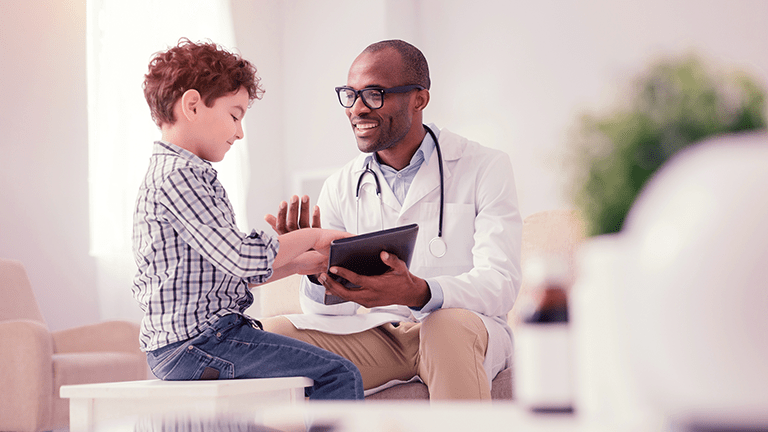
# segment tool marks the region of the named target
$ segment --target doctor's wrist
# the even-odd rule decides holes
[[[416,277],[414,281],[415,283],[415,287],[412,291],[414,295],[413,296],[406,305],[411,308],[418,309],[420,310],[422,308],[430,301],[431,297],[431,291],[429,286],[425,280],[421,278]]]

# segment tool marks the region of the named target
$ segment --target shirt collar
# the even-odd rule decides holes
[[[187,160],[195,164],[203,164],[207,166],[212,168],[212,165],[207,161],[199,157],[193,153],[174,144],[166,141],[159,140],[155,142],[155,153],[161,153],[167,151],[169,151],[176,154],[183,159]]]

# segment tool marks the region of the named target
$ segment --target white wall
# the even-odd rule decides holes
[[[499,2],[486,0],[464,1],[422,0],[423,23],[421,46],[430,61],[434,79],[431,113],[437,122],[486,144],[506,151],[512,157],[523,216],[548,208],[568,206],[571,200],[565,195],[567,177],[562,169],[568,136],[580,113],[614,105],[617,87],[622,87],[659,57],[681,55],[693,50],[718,68],[741,67],[768,87],[768,2],[761,0],[645,0],[641,2],[607,0],[573,1],[556,0]]]
[[[745,69],[768,87],[768,4],[765,0],[648,0],[641,2],[606,0],[578,1],[404,0],[233,0],[232,5],[239,50],[259,68],[267,92],[263,100],[256,102],[246,118],[251,170],[248,210],[250,226],[268,230],[262,215],[275,210],[279,201],[301,191],[292,187],[295,177],[335,169],[358,152],[342,108],[338,104],[332,87],[345,83],[349,64],[366,45],[385,38],[403,38],[422,48],[430,64],[433,78],[432,100],[424,119],[511,154],[514,165],[523,216],[545,208],[570,206],[563,189],[562,153],[578,112],[606,107],[622,86],[658,56],[695,50],[719,66]],[[75,0],[34,0],[25,2],[0,1],[0,191],[0,255],[23,260],[27,266],[44,314],[53,329],[101,319],[96,300],[94,264],[88,253],[87,129],[85,75],[85,4]]]
[[[238,45],[258,65],[279,68],[280,82],[265,80],[268,95],[252,109],[246,122],[252,127],[263,114],[271,120],[270,132],[262,136],[263,126],[249,128],[253,154],[292,162],[263,167],[263,182],[253,182],[249,212],[252,224],[260,224],[264,213],[275,211],[278,202],[302,191],[295,188],[294,180],[309,173],[327,174],[357,153],[344,111],[339,107],[332,88],[345,82],[349,64],[366,45],[382,39],[403,38],[422,48],[430,64],[433,82],[431,102],[424,119],[511,154],[523,216],[545,209],[572,206],[567,193],[565,149],[578,115],[614,107],[630,80],[658,58],[697,52],[718,69],[744,69],[768,88],[768,3],[762,0],[716,1],[691,0],[628,2],[597,0],[586,2],[547,0],[538,2],[478,0],[381,0],[362,2],[351,0],[234,1],[235,10],[240,8]],[[269,39],[258,26],[267,23],[281,50],[251,51],[250,44],[268,45]],[[270,15],[285,23],[276,30]],[[247,30],[243,28],[244,15],[252,16]],[[263,67],[264,74],[278,74]]]
[[[320,2],[301,0],[255,0],[250,2],[232,1],[239,49],[244,56],[255,63],[260,72],[266,92],[262,101],[256,101],[246,117],[246,123],[251,155],[251,190],[249,195],[248,214],[250,225],[272,232],[262,217],[268,213],[274,214],[280,201],[286,200],[293,194],[306,193],[293,187],[295,178],[319,172],[327,173],[355,156],[357,152],[345,115],[336,98],[334,87],[345,83],[349,63],[368,43],[381,39],[386,33],[384,16],[386,2],[381,0],[363,2],[333,0]],[[349,29],[341,29],[340,22],[350,23]],[[374,19],[359,19],[366,14],[373,14]]]
[[[89,254],[87,166],[88,162],[86,88],[85,1],[65,0],[50,1],[34,0],[30,1],[0,1],[0,135],[0,256],[20,260],[25,265],[43,314],[53,330],[98,321],[95,265]]]

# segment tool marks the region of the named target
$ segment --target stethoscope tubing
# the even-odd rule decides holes
[[[433,139],[435,143],[435,148],[437,152],[439,165],[438,165],[440,177],[440,207],[439,211],[438,232],[437,237],[442,238],[443,225],[443,221],[444,215],[443,216],[444,206],[444,181],[443,160],[440,146],[437,138],[433,131],[428,126],[424,125],[424,126]]]
[[[440,176],[440,202],[438,228],[437,237],[430,240],[430,252],[437,257],[442,257],[445,253],[446,247],[445,242],[442,238],[443,230],[444,208],[445,191],[444,190],[444,174],[442,152],[436,135],[427,125],[423,125],[434,141],[439,163],[438,167]],[[373,175],[375,181],[376,193],[380,201],[380,206],[382,229],[383,229],[383,207],[381,195],[382,193],[380,181],[375,171],[370,166],[369,162],[358,178],[355,196],[356,198],[356,219],[358,234],[359,232],[359,196],[364,176],[369,173]]]

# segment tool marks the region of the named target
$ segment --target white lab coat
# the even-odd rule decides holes
[[[506,153],[479,145],[447,130],[439,131],[431,125],[438,138],[444,161],[445,200],[443,237],[447,245],[447,252],[442,258],[436,258],[429,252],[428,243],[437,236],[440,201],[440,177],[436,150],[424,163],[414,178],[403,204],[399,203],[375,164],[371,164],[379,179],[382,191],[381,202],[375,191],[375,180],[371,174],[364,176],[358,205],[355,196],[359,176],[363,172],[368,154],[361,154],[327,179],[318,198],[323,227],[359,234],[418,222],[419,230],[410,270],[414,275],[440,283],[444,295],[443,308],[462,308],[476,312],[488,328],[489,344],[484,365],[490,381],[501,370],[509,366],[512,353],[512,334],[507,322],[507,314],[511,309],[517,296],[521,282],[520,255],[522,224],[510,159]],[[352,301],[335,305],[321,304],[325,289],[303,277],[300,298],[304,314],[287,316],[297,328],[318,330],[336,334],[349,334],[363,331],[388,322],[423,320],[429,313],[415,312],[405,306],[374,307],[368,314],[356,314],[360,306]]]

